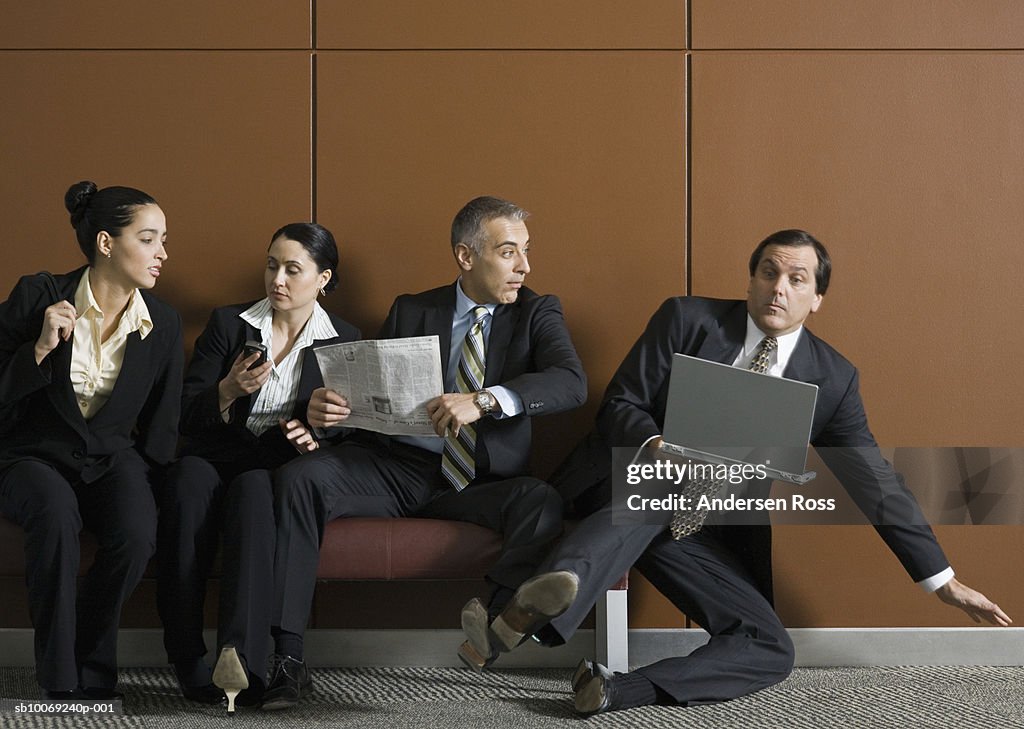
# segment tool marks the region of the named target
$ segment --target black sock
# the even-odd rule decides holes
[[[272,632],[275,642],[275,652],[280,655],[285,656],[289,656],[299,661],[303,660],[303,636],[300,634],[292,633],[279,628],[273,628]]]
[[[491,620],[497,617],[511,600],[515,591],[505,586],[497,585],[494,589],[488,602],[487,609],[488,615]]]
[[[640,673],[622,673],[616,675],[608,681],[608,688],[611,692],[611,709],[625,709],[654,704],[658,701],[658,693],[654,684]]]

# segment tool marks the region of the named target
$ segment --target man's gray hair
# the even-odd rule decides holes
[[[485,225],[493,219],[506,218],[516,221],[524,221],[530,213],[508,200],[490,196],[481,196],[470,201],[459,211],[453,220],[451,230],[451,244],[453,249],[461,243],[467,246],[477,255],[482,254],[487,239]]]

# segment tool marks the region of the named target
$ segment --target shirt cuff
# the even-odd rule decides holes
[[[954,576],[954,572],[952,567],[947,567],[946,569],[928,578],[921,580],[916,583],[926,592],[931,593],[935,591],[950,581]]]
[[[652,441],[660,436],[660,434],[655,434],[646,439],[638,448],[630,464],[631,465],[635,464],[643,453],[647,447]]]
[[[487,391],[493,395],[499,404],[501,411],[500,413],[492,413],[492,415],[498,419],[502,419],[515,416],[520,414],[525,410],[522,401],[519,395],[505,387],[501,386],[486,387]]]

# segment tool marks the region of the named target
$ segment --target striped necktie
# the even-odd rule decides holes
[[[695,508],[691,510],[675,510],[670,526],[672,538],[677,540],[695,533],[701,529],[709,513],[707,508]],[[710,496],[719,491],[727,482],[723,479],[701,477],[689,480],[680,495],[684,498],[683,503],[698,505],[701,496]],[[761,374],[766,374],[769,368],[771,352],[777,347],[776,337],[766,336],[761,341],[748,369]]]
[[[483,323],[488,312],[485,306],[476,306],[472,311],[472,323],[463,341],[456,376],[456,388],[459,393],[470,393],[478,391],[483,388],[486,358]],[[472,425],[463,425],[456,436],[449,431],[445,436],[442,457],[442,474],[457,491],[464,489],[475,476],[476,427]]]

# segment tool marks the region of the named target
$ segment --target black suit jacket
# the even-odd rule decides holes
[[[518,394],[523,402],[524,412],[518,416],[501,419],[486,417],[477,422],[476,468],[478,477],[508,478],[528,474],[531,436],[530,416],[557,413],[580,406],[586,400],[586,377],[568,332],[559,300],[554,295],[539,295],[523,286],[515,303],[498,305],[494,312],[489,334],[484,387],[501,385]],[[451,345],[451,334],[456,298],[455,283],[414,295],[402,295],[395,300],[381,331],[381,338],[438,335],[443,372],[447,369]]]
[[[230,422],[224,423],[219,411],[218,382],[226,376],[247,340],[262,341],[261,332],[238,316],[257,302],[249,302],[214,309],[205,329],[197,339],[185,377],[182,399],[181,433],[184,437],[182,454],[201,456],[212,462],[238,465],[242,462],[254,468],[275,468],[298,454],[278,428],[270,428],[258,437],[245,427],[254,399],[253,394],[240,398],[233,403]],[[313,351],[315,347],[358,340],[362,336],[357,328],[340,318],[328,313],[338,337],[314,341],[303,353],[298,391],[292,418],[305,421],[309,399],[313,390],[323,386],[322,375]]]
[[[883,458],[869,429],[860,393],[857,369],[838,352],[805,328],[783,374],[787,378],[815,384],[819,387],[810,440],[820,456],[873,524],[884,511],[887,523],[874,526],[915,582],[936,574],[950,566],[913,497],[891,465]],[[746,334],[746,302],[741,300],[719,300],[696,297],[676,297],[664,301],[609,383],[596,422],[603,444],[633,448],[662,433],[673,353],[680,353],[730,365],[738,356]],[[771,547],[769,526],[733,526],[721,530],[755,576],[763,591],[771,597]],[[590,463],[607,468],[608,461],[591,455]]]
[[[183,358],[180,318],[176,311],[145,290],[140,290],[155,326],[144,340],[136,331],[128,336],[121,370],[108,402],[87,422],[80,413],[70,380],[72,342],[62,342],[37,366],[33,350],[40,333],[45,309],[56,302],[44,278],[38,275],[22,277],[6,301],[0,304],[0,405],[8,415],[16,411],[21,418],[0,442],[0,469],[24,458],[38,459],[54,465],[66,478],[93,481],[122,459],[138,453],[151,463],[164,464],[173,457],[177,440]],[[55,277],[58,297],[74,303],[74,294],[86,267]]]

